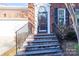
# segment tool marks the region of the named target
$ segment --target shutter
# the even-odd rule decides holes
[[[57,25],[58,23],[58,8],[55,8],[54,11],[54,31],[56,31],[56,26],[59,26]]]
[[[69,24],[69,12],[66,8],[66,14],[65,12],[66,16],[66,26],[70,25]]]
[[[55,8],[54,11],[54,21],[57,25],[58,23],[58,8]]]

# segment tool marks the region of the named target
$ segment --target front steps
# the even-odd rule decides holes
[[[38,34],[33,36],[35,37],[30,39],[32,40],[33,38],[33,41],[28,41],[27,44],[25,43],[23,48],[25,48],[25,50],[21,51],[17,51],[19,52],[15,55],[20,56],[59,56],[63,55],[62,52],[62,50],[61,50],[59,42],[56,36],[54,35],[56,34]],[[29,40],[28,38],[27,40]]]

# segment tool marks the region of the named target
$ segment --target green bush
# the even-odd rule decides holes
[[[65,38],[67,40],[73,41],[77,41],[77,37],[75,32],[68,32]]]
[[[74,48],[76,49],[77,55],[79,55],[79,44],[75,44]]]

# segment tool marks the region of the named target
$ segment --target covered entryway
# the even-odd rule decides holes
[[[44,3],[39,4],[38,2],[38,4],[34,4],[35,6],[35,29],[34,33],[36,34],[41,33],[50,34],[50,4],[46,3],[42,4]]]

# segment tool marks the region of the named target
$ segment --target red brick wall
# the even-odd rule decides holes
[[[35,7],[33,3],[28,3],[28,20],[32,21],[31,22],[32,31],[33,34],[34,32],[34,26],[33,27],[32,25],[34,25],[35,16]]]
[[[66,8],[64,4],[62,3],[51,3],[50,10],[50,31],[53,32],[54,26],[53,28],[54,18],[54,12],[55,10],[53,9],[58,8]]]
[[[51,3],[50,10],[50,31],[53,32],[54,27],[52,26],[54,22],[54,10],[55,12],[54,8],[66,8],[65,4],[63,3]],[[28,3],[28,18],[34,25],[35,15],[35,7],[33,3]],[[79,4],[75,4],[75,8],[79,8]],[[34,27],[32,28],[33,30],[32,31],[34,32]]]
[[[54,22],[54,8],[66,8],[65,4],[63,3],[51,3],[50,10],[50,20],[51,28],[51,32],[53,32],[53,28],[55,27],[52,27],[52,25]],[[74,8],[79,8],[79,3],[75,3],[74,2],[75,6]],[[72,20],[71,19],[70,14],[69,16],[70,24]]]

